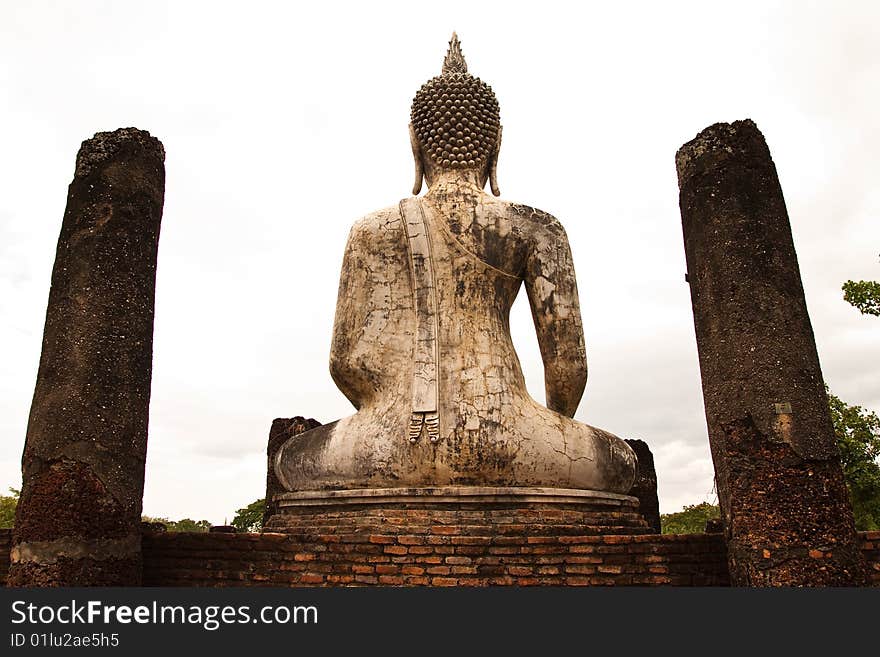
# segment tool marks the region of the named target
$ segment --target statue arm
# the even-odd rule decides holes
[[[365,322],[365,303],[360,298],[367,287],[365,278],[367,270],[360,261],[359,244],[361,237],[358,225],[354,225],[351,231],[346,245],[340,277],[330,356],[330,373],[335,383],[356,409],[360,409],[372,390],[368,371],[363,360],[358,358],[358,347]]]
[[[533,232],[533,242],[526,265],[525,285],[531,308],[545,371],[546,404],[548,408],[568,417],[573,417],[582,397],[587,377],[587,365],[583,331],[573,262],[567,237],[561,223],[545,214],[546,221]]]

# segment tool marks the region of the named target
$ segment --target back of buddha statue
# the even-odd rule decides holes
[[[330,364],[333,379],[358,412],[303,434],[279,451],[276,474],[288,489],[444,485],[540,486],[625,491],[634,476],[634,456],[622,441],[608,433],[572,420],[586,384],[586,357],[574,269],[565,230],[553,216],[527,206],[499,200],[482,191],[488,183],[494,196],[500,196],[495,169],[502,136],[498,104],[490,87],[468,73],[455,34],[440,75],[426,82],[413,100],[410,130],[416,176],[413,197],[362,218],[351,230],[342,266]],[[521,286],[528,296],[545,370],[546,407],[528,394],[510,334],[509,312]],[[424,179],[429,192],[418,197]]]

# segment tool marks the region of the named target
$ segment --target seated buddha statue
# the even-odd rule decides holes
[[[637,459],[629,446],[615,435],[573,419],[586,384],[587,363],[575,275],[566,233],[558,220],[544,211],[499,199],[496,168],[502,134],[498,103],[490,86],[468,73],[457,37],[453,34],[441,73],[422,86],[412,103],[410,133],[415,166],[415,196],[361,218],[351,229],[344,255],[330,356],[332,379],[358,412],[289,439],[277,453],[275,468],[281,484],[290,491],[449,486],[544,487],[627,493],[634,480]],[[523,285],[529,300],[544,366],[546,407],[529,396],[510,333],[509,312]],[[418,198],[425,178],[429,191]],[[488,180],[493,196],[483,191]]]

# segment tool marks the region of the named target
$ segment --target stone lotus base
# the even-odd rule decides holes
[[[321,535],[346,534],[407,535],[447,533],[466,536],[579,535],[615,534],[621,535],[650,533],[650,529],[638,510],[638,499],[630,496],[589,490],[551,488],[444,486],[439,487],[367,489],[332,491],[297,491],[274,496],[278,512],[269,519],[263,531]]]

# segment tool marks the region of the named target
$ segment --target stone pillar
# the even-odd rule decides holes
[[[659,509],[659,503],[657,491],[657,478],[653,456],[646,442],[635,439],[625,439],[626,443],[634,450],[638,460],[638,465],[636,479],[628,495],[638,498],[639,502],[639,510],[645,519],[649,527],[657,534],[661,534],[661,523]]]
[[[267,472],[265,506],[263,525],[267,524],[270,517],[278,512],[273,499],[276,494],[286,492],[275,474],[275,458],[279,449],[289,438],[321,425],[321,423],[313,419],[306,419],[300,415],[293,418],[278,418],[273,420],[267,445]]]
[[[799,272],[788,216],[775,167],[762,134],[751,120],[710,126],[679,150],[676,157],[686,255],[709,436],[733,586],[808,586],[863,585],[866,577],[833,430],[823,380]]]
[[[164,150],[162,144],[146,132],[130,128],[96,135],[82,144],[69,190],[51,282],[40,363],[22,460],[23,484],[16,515],[9,586],[44,586],[139,585],[141,581],[141,516],[150,393],[155,280],[158,241],[164,194]]]

